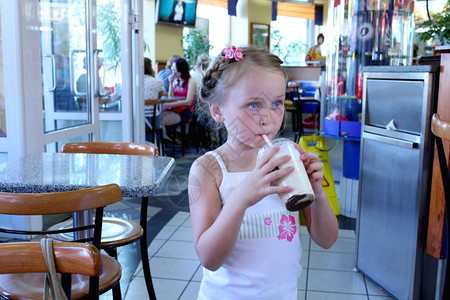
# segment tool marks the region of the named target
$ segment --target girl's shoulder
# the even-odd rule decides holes
[[[209,153],[205,153],[205,154],[195,160],[192,165],[190,171],[190,176],[194,176],[199,179],[206,178],[214,178],[218,184],[222,179],[222,171],[218,161],[215,156]]]

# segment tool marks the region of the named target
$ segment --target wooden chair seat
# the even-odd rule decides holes
[[[113,246],[120,246],[128,244],[140,238],[144,233],[143,229],[140,224],[135,221],[117,218],[108,217],[104,217],[103,220],[102,230],[101,247],[103,248]],[[69,228],[73,226],[73,222],[72,218],[62,222],[54,225],[49,228],[49,230],[56,230],[65,229]],[[58,235],[48,235],[52,238],[61,241],[69,241],[73,239],[72,235],[69,233],[65,233]]]
[[[20,273],[16,274],[0,274],[0,295],[13,299],[42,299],[44,288],[45,273]],[[99,289],[103,291],[107,291],[120,281],[121,275],[121,266],[116,260],[105,254],[101,254],[101,258],[102,262],[101,271],[99,275]],[[88,296],[89,286],[88,276],[76,274],[72,276],[72,289],[71,291],[72,299],[80,299]]]

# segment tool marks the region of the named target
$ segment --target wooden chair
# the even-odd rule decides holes
[[[450,178],[449,171],[450,157],[447,162],[445,151],[446,152],[443,141],[444,140],[450,141],[450,122],[445,121],[441,120],[437,114],[432,115],[432,132],[435,137],[438,156],[444,192],[445,202],[445,230],[443,231],[447,233],[447,257],[446,276],[444,284],[443,296],[442,299],[450,299],[450,265],[449,261],[450,255],[450,236],[449,225],[450,217],[449,219],[450,199]],[[449,149],[447,145],[447,152],[449,152]]]
[[[123,197],[120,187],[116,183],[92,188],[72,191],[48,193],[32,193],[28,194],[14,193],[0,193],[0,214],[29,216],[34,215],[52,215],[95,210],[95,224],[84,226],[70,226],[61,230],[53,230],[49,229],[37,231],[0,228],[0,232],[9,234],[40,235],[70,233],[71,241],[90,243],[99,250],[100,248],[103,216],[103,207],[121,201]],[[71,291],[73,299],[87,297],[92,293],[96,294],[96,297],[112,288],[115,299],[121,299],[119,280],[121,276],[121,266],[116,260],[106,255],[101,255],[102,271],[98,277],[89,278],[78,276],[72,276],[71,280]],[[0,275],[0,297],[16,299],[42,299],[44,274],[8,274]],[[84,236],[76,239],[72,237],[78,234]],[[69,291],[70,287],[65,286],[65,290]],[[70,281],[62,280],[66,283]]]
[[[117,248],[134,242],[140,239],[144,235],[147,220],[141,220],[140,224],[131,220],[111,217],[103,217],[103,223],[102,238],[100,247],[106,251],[111,256],[117,259]],[[141,155],[156,156],[160,155],[157,148],[152,146],[144,144],[117,142],[79,142],[75,143],[67,143],[62,146],[62,153],[81,153],[104,154]],[[156,299],[148,261],[148,253],[146,239],[143,242],[141,239],[141,251],[144,273],[149,292],[150,298]],[[52,228],[67,228],[73,221],[69,220],[52,226]],[[59,235],[59,236],[51,235],[53,239],[65,241],[67,237]],[[147,206],[143,204],[141,207],[141,214],[146,214]]]
[[[0,289],[2,295],[7,294],[13,290],[25,290],[29,289],[29,280],[23,281],[19,280],[23,275],[22,273],[40,273],[49,272],[41,247],[40,242],[20,242],[16,243],[8,243],[0,244],[0,274],[8,274],[11,280],[3,280]],[[99,250],[90,244],[84,243],[67,243],[59,242],[53,244],[53,252],[56,272],[63,274],[81,275],[93,277],[97,277],[101,275],[102,260]],[[93,280],[93,285],[89,289],[89,299],[99,299],[98,290],[98,280]],[[64,291],[69,300],[71,296],[71,285],[67,281],[70,277],[62,275],[63,285],[70,288]],[[44,296],[37,291],[36,298]],[[36,278],[36,276],[30,276],[29,279]]]
[[[151,124],[145,117],[146,128],[146,132],[150,133],[152,136],[152,140],[151,142],[156,145],[163,156],[164,156],[164,144],[162,140],[162,136],[163,132],[162,121],[159,126],[156,126],[156,116],[157,108],[159,108],[159,111],[162,112],[162,103],[161,99],[157,98],[159,99],[149,99],[145,100],[145,106],[153,106],[153,116]]]

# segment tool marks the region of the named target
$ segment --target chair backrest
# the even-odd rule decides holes
[[[0,244],[0,294],[9,297],[13,299],[18,298],[42,299],[44,292],[42,288],[44,284],[44,273],[50,272],[44,257],[44,253],[40,242],[21,242],[17,243],[10,243]],[[80,281],[84,281],[88,275],[89,280],[88,291],[80,293],[86,295],[88,299],[99,299],[99,278],[103,272],[102,261],[102,257],[99,250],[95,246],[84,243],[60,242],[52,242],[54,267],[56,272],[61,274],[61,284],[64,292],[69,300],[74,292],[72,289],[72,280],[75,279],[74,286],[85,286]],[[79,289],[75,288],[79,294]]]
[[[440,169],[444,192],[445,199],[447,210],[446,214],[448,214],[448,210],[450,207],[450,177],[448,165],[450,164],[447,161],[443,142],[442,140],[450,141],[450,122],[442,121],[437,114],[433,114],[432,119],[432,132],[436,137],[436,147],[438,155]]]
[[[63,153],[81,153],[104,154],[110,154],[143,155],[158,156],[159,154],[158,149],[155,147],[150,145],[134,143],[116,142],[78,142],[74,143],[67,143],[63,145],[62,150]]]
[[[77,238],[73,241],[86,242],[91,242],[95,247],[100,248],[102,223],[103,217],[103,208],[108,205],[121,201],[123,197],[120,187],[116,184],[103,185],[92,188],[69,191],[49,193],[0,193],[0,214],[13,215],[51,215],[62,214],[87,211],[90,215],[90,209],[95,209],[95,223],[84,226],[76,226],[55,230],[40,230],[18,229],[0,228],[0,232],[8,234],[35,235],[47,235],[52,234],[73,233]]]
[[[433,134],[441,138],[441,139],[450,140],[450,121],[448,122],[441,120],[437,114],[432,115],[432,130]]]
[[[447,234],[446,238],[447,242],[446,248],[450,250],[450,224],[449,226],[450,218],[450,185],[449,162],[446,158],[445,148],[444,145],[443,140],[450,141],[450,122],[445,121],[441,120],[437,114],[432,115],[432,132],[436,138],[436,148],[439,160],[439,164],[443,187],[444,192],[445,204],[445,211],[444,230]],[[445,278],[443,282],[445,283],[442,293],[442,299],[449,299],[450,295],[450,265],[447,257],[447,262]]]
[[[69,213],[99,208],[121,201],[123,197],[120,187],[116,184],[110,184],[86,189],[70,191],[47,193],[8,193],[0,192],[0,214],[15,215],[45,215]]]
[[[69,241],[86,242],[92,243],[93,248],[100,249],[104,206],[115,203],[123,199],[122,191],[116,183],[92,188],[69,191],[49,193],[0,193],[0,214],[13,215],[42,215],[76,213],[77,217],[81,215],[86,217],[86,222],[80,222],[80,224],[63,228],[53,229],[44,228],[40,230],[0,228],[0,232],[8,234],[39,235],[66,234]],[[99,289],[98,262],[94,261],[90,265],[78,260],[75,254],[80,255],[84,253],[63,244],[57,244],[63,247],[56,247],[56,269],[62,273],[62,286],[67,296],[71,291],[72,272],[75,276],[90,275],[88,288],[89,299],[98,298]],[[13,251],[9,259],[17,263],[13,265],[7,262],[5,268],[1,263],[8,259],[0,253],[0,274],[16,267],[18,272],[30,271],[35,268],[42,271],[45,264],[40,250],[30,242],[25,242],[29,246],[22,257]],[[39,273],[24,279],[22,274],[17,274],[9,272],[0,276],[0,291],[2,295],[11,291],[25,291],[25,287],[18,287],[18,283],[32,286],[26,290],[26,294],[30,292],[39,294],[41,285]],[[58,260],[59,255],[66,256],[75,256],[63,263]],[[91,209],[95,209],[94,225],[88,220],[92,220],[90,215]],[[83,255],[87,258],[93,250],[88,246]],[[2,250],[12,250],[8,247],[18,247],[7,243]],[[28,258],[33,261],[29,263],[19,263]],[[78,218],[74,218],[75,225]],[[97,251],[94,255],[99,256]]]
[[[53,247],[55,266],[57,273],[77,274],[89,276],[99,276],[101,273],[101,258],[99,250],[92,245],[84,243],[54,242]],[[49,272],[41,247],[40,242],[18,242],[16,243],[8,243],[0,244],[0,274],[27,273],[40,273]]]

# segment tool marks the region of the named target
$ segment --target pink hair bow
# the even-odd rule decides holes
[[[225,56],[226,59],[233,59],[233,58],[237,61],[241,60],[243,58],[243,54],[242,50],[235,47],[236,46],[232,46],[224,49],[223,52]]]

